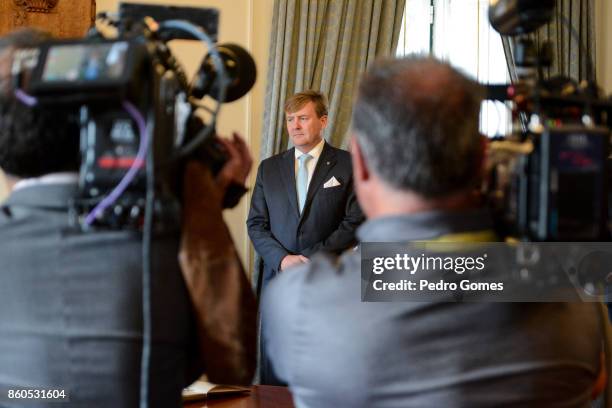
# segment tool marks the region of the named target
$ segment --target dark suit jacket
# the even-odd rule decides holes
[[[279,271],[282,259],[288,254],[300,254],[309,257],[318,251],[338,253],[350,247],[356,243],[354,231],[364,218],[354,194],[350,154],[346,151],[335,148],[325,143],[311,180],[302,214],[300,215],[298,208],[295,175],[295,153],[293,148],[262,161],[258,172],[247,223],[249,235],[257,252],[264,259],[263,285]],[[339,186],[324,188],[324,184],[334,176],[339,182]]]

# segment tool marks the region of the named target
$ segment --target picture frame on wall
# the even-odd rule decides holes
[[[35,27],[49,32],[58,38],[76,38],[83,37],[95,22],[96,8],[96,0],[91,0],[9,0],[0,2],[0,36],[22,27]]]

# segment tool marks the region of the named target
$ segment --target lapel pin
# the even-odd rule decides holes
[[[331,163],[328,161],[325,163],[328,165]]]

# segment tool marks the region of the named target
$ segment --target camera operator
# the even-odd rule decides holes
[[[276,374],[291,387],[297,407],[491,407],[504,406],[537,407],[588,407],[593,390],[602,387],[600,373],[605,371],[601,361],[602,339],[596,303],[502,303],[406,302],[378,303],[361,301],[361,258],[359,252],[347,252],[338,259],[316,255],[310,262],[272,280],[262,302],[263,333]],[[482,91],[479,86],[446,64],[435,60],[414,57],[376,62],[362,79],[353,113],[352,163],[357,199],[368,219],[356,232],[361,242],[398,243],[415,241],[484,242],[497,240],[487,211],[481,208],[473,192],[482,174],[484,143],[477,129]]]
[[[7,201],[0,204],[0,368],[0,406],[24,403],[7,399],[7,391],[13,389],[43,389],[64,390],[68,406],[105,407],[136,407],[141,397],[141,368],[143,352],[142,262],[142,234],[130,230],[83,232],[70,225],[69,208],[78,191],[79,147],[79,127],[66,112],[46,108],[28,107],[14,99],[11,78],[11,63],[15,48],[34,47],[49,37],[44,33],[28,29],[0,38],[0,166],[6,173],[11,193]],[[146,375],[149,407],[180,407],[182,389],[206,371],[210,382],[250,384],[255,364],[255,300],[222,218],[222,198],[230,182],[244,184],[252,162],[245,143],[236,134],[232,140],[220,141],[230,157],[216,177],[200,162],[188,162],[185,173],[182,234],[154,235],[151,245],[151,346]]]

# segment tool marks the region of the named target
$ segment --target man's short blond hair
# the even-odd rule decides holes
[[[308,90],[294,94],[286,100],[284,108],[286,113],[293,113],[301,109],[309,102],[313,102],[315,107],[315,111],[319,119],[320,118],[328,115],[328,110],[326,97],[320,92],[313,90]]]

